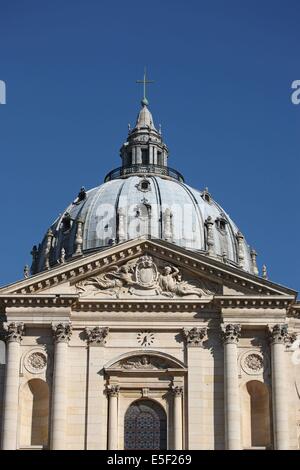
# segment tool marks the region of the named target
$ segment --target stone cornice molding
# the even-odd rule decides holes
[[[241,325],[239,324],[234,324],[230,323],[232,324],[223,324],[222,327],[222,337],[224,344],[238,344],[239,339],[241,335]]]
[[[3,322],[3,327],[4,339],[8,342],[16,342],[20,343],[25,332],[25,327],[23,322],[5,322],[4,324]]]
[[[101,327],[97,326],[93,328],[85,328],[85,332],[87,337],[87,341],[90,346],[105,346],[106,341],[106,337],[107,337],[109,332],[109,328],[107,327]]]
[[[291,303],[294,302],[294,297],[290,296],[270,296],[272,295],[264,296],[255,295],[253,296],[246,295],[226,296],[218,296],[220,295],[214,297],[214,304],[218,305],[223,308],[281,308],[288,308]]]
[[[0,293],[8,292],[12,292],[25,294],[36,293],[64,282],[76,283],[88,275],[93,275],[100,272],[104,269],[119,262],[123,262],[145,253],[158,257],[167,261],[172,261],[182,268],[185,268],[197,274],[201,274],[216,282],[229,284],[236,288],[251,291],[255,294],[264,295],[278,294],[282,296],[286,295],[291,296],[295,300],[296,292],[263,279],[248,273],[236,267],[229,265],[225,265],[221,262],[202,254],[190,252],[175,245],[161,240],[136,239],[114,247],[88,255],[56,267],[10,286],[1,289]]]
[[[195,327],[191,328],[183,328],[182,332],[186,342],[188,348],[189,347],[203,347],[203,341],[206,339],[207,335],[207,328],[205,327]]]
[[[68,343],[71,337],[72,333],[72,326],[71,322],[67,322],[65,323],[52,323],[52,329],[54,342],[57,343],[63,342]]]
[[[49,306],[62,307],[66,307],[70,306],[75,303],[78,298],[79,298],[78,294],[39,294],[8,294],[6,295],[0,295],[0,304],[1,304],[7,307],[32,307],[36,306],[45,307]]]
[[[174,311],[188,311],[195,312],[200,310],[211,311],[217,311],[224,308],[243,309],[288,309],[293,301],[292,297],[280,296],[217,296],[212,299],[203,298],[197,299],[155,299],[151,300],[137,299],[106,299],[88,298],[80,299],[79,295],[75,294],[65,295],[56,295],[50,294],[46,295],[32,294],[28,295],[24,294],[10,294],[8,295],[0,295],[0,304],[2,303],[4,309],[9,307],[22,308],[34,307],[49,308],[69,307],[70,311],[127,311],[131,310],[136,311],[157,311],[161,310],[165,311],[169,310]],[[299,316],[299,310],[296,310],[296,314],[291,315],[291,309],[289,309],[289,316]]]

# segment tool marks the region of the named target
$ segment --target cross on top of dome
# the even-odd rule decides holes
[[[146,70],[146,66],[144,69],[144,73],[143,80],[137,80],[136,83],[143,84],[143,98],[141,102],[142,106],[148,106],[149,103],[146,96],[146,85],[155,82],[152,80],[148,80],[147,77]]]

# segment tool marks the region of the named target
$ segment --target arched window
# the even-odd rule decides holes
[[[269,391],[266,384],[256,380],[252,380],[246,383],[243,394],[243,444],[245,448],[262,447],[269,447],[271,444],[271,430],[270,407]]]
[[[21,391],[20,403],[21,405],[20,428],[20,447],[29,446],[39,446],[48,447],[49,409],[49,393],[48,384],[44,381],[40,379],[30,379],[25,385]]]
[[[124,447],[125,450],[140,450],[144,449],[157,450],[167,449],[167,423],[166,414],[162,407],[157,402],[147,399],[143,399],[135,402],[130,405],[125,415],[124,430],[124,434],[125,438]]]

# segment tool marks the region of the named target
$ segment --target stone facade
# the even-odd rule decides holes
[[[6,321],[3,325],[1,351],[6,341],[6,356],[0,367],[0,391],[2,415],[1,443],[3,449],[123,449],[132,437],[125,425],[131,405],[153,403],[159,406],[166,422],[166,447],[170,449],[244,449],[252,448],[299,449],[300,391],[299,337],[300,333],[300,307],[295,301],[295,292],[201,254],[192,253],[163,241],[144,238],[130,241],[74,260],[0,290],[0,306]],[[179,272],[181,276],[170,279],[168,267]]]
[[[241,232],[206,189],[202,192],[185,185],[182,174],[168,167],[168,149],[154,124],[145,95],[136,124],[121,149],[122,166],[110,172],[102,185],[89,191],[82,187],[77,197],[46,232],[44,239],[32,249],[32,267],[24,267],[24,280],[0,289],[0,436],[2,449],[230,449],[300,449],[300,303],[296,301],[297,292],[268,281],[266,266],[259,278],[255,249],[250,248]]]

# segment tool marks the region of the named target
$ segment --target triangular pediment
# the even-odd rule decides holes
[[[193,252],[161,240],[141,238],[130,241],[81,257],[0,289],[0,297],[26,295],[53,296],[71,296],[75,298],[102,299],[126,299],[131,298],[153,300],[158,298],[167,299],[186,299],[200,300],[207,299],[217,296],[282,296],[295,298],[296,294],[293,290],[286,288],[209,257],[202,253]]]

